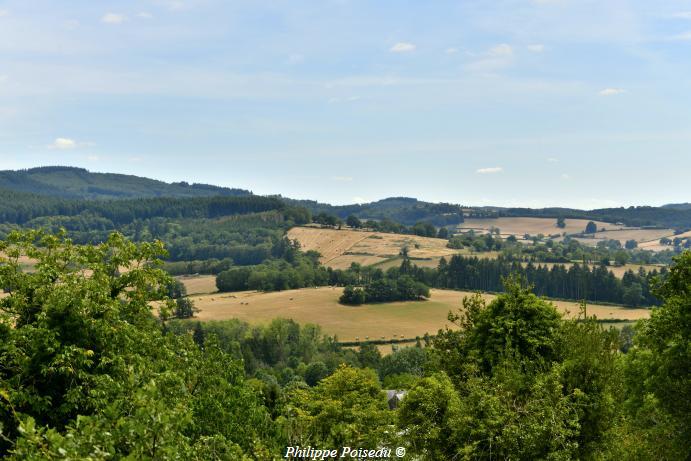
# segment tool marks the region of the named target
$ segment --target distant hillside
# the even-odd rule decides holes
[[[124,225],[134,221],[156,218],[178,219],[189,218],[216,218],[241,214],[257,213],[274,210],[283,211],[287,208],[284,202],[276,198],[252,195],[238,196],[180,197],[154,197],[114,200],[92,200],[68,199],[0,189],[0,224],[31,224],[33,219],[51,217],[74,218],[88,224],[103,218],[109,220],[111,226]]]
[[[667,204],[662,206],[662,208],[676,209],[679,210],[691,210],[691,203],[680,203],[676,204]]]
[[[573,219],[590,219],[614,223],[621,222],[628,226],[639,227],[649,227],[672,228],[684,230],[691,229],[691,208],[659,207],[642,206],[636,207],[626,207],[589,210],[582,210],[563,208],[546,208],[542,209],[514,208],[499,209],[496,213],[497,216],[512,217],[546,217],[555,218],[560,216]]]
[[[156,180],[130,175],[106,173],[93,173],[81,168],[55,166],[13,171],[9,170],[0,171],[0,189],[64,198],[79,199],[147,198],[154,197],[200,197],[221,195],[226,196],[238,196],[251,195],[250,191],[201,184],[173,183],[171,184]]]
[[[352,214],[361,219],[372,219],[379,220],[388,219],[406,225],[412,225],[419,221],[429,222],[437,226],[457,224],[463,221],[463,210],[461,206],[447,203],[433,203],[420,201],[414,198],[402,197],[392,197],[369,203],[338,206],[331,205],[308,200],[298,200],[284,199],[288,204],[304,207],[310,210],[314,215],[322,212],[336,215],[343,219]]]

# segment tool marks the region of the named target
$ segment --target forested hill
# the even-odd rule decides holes
[[[299,200],[283,199],[289,204],[309,209],[313,214],[324,213],[332,214],[344,219],[349,215],[353,215],[361,219],[375,219],[379,220],[388,219],[406,225],[412,225],[421,221],[431,223],[438,226],[457,224],[463,221],[463,208],[459,205],[444,203],[433,203],[421,201],[414,198],[402,197],[392,197],[369,203],[337,206],[309,200]]]
[[[663,208],[668,208],[682,210],[691,210],[691,203],[677,203],[675,204],[669,204],[663,205],[662,209]]]
[[[22,223],[34,218],[53,214],[68,215],[97,208],[96,214],[102,215],[100,205],[76,204],[80,201],[91,200],[99,202],[104,200],[160,198],[251,197],[251,191],[201,184],[169,183],[138,176],[108,173],[94,173],[80,168],[55,166],[13,171],[0,171],[0,193],[2,222]],[[272,198],[289,206],[306,208],[314,215],[324,213],[344,219],[351,215],[362,219],[387,220],[409,226],[419,222],[429,223],[439,227],[463,222],[464,212],[474,218],[510,216],[521,217],[577,218],[623,223],[629,226],[646,226],[670,228],[684,230],[691,229],[691,204],[686,203],[666,205],[662,207],[637,207],[588,210],[557,208],[531,209],[527,208],[469,207],[447,203],[432,203],[406,197],[392,197],[369,203],[336,206],[311,200],[298,200],[277,196]],[[57,200],[63,200],[58,207]],[[122,209],[126,204],[116,206]]]
[[[217,196],[242,196],[251,195],[250,191],[239,189],[234,189],[203,184],[171,183],[130,175],[107,173],[95,173],[81,168],[57,166],[52,166],[13,171],[11,170],[0,171],[0,189],[64,198],[79,199],[145,198],[150,197],[194,197]]]
[[[67,199],[0,189],[0,223],[15,224],[25,224],[37,218],[52,217],[68,218],[73,217],[105,218],[116,226],[130,223],[134,221],[159,217],[172,219],[185,218],[215,218],[234,215],[286,209],[286,205],[279,199],[252,195],[236,197],[213,196],[209,197],[158,197],[112,200],[83,200]]]

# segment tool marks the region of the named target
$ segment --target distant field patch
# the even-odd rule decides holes
[[[654,270],[660,271],[666,265],[658,264],[657,265],[651,264],[646,265],[630,264],[620,266],[608,266],[607,270],[612,272],[617,278],[622,278],[625,273],[630,270],[637,274],[640,268],[642,268],[647,272]],[[558,263],[541,262],[537,263],[532,263],[536,266],[546,266],[551,269],[554,265],[563,265],[568,270],[575,263]],[[589,268],[597,267],[597,265],[590,264]],[[528,263],[521,263],[525,267]]]
[[[557,228],[555,218],[518,217],[514,218],[503,217],[490,219],[467,219],[457,227],[459,232],[465,232],[472,230],[478,233],[486,233],[493,229],[499,229],[502,237],[513,235],[520,239],[525,235],[535,236],[541,234],[547,236],[566,233],[567,235],[582,234],[589,220],[579,219],[565,219],[565,228]],[[583,237],[574,238],[585,245],[596,246],[600,240],[618,240],[623,247],[627,240],[635,240],[640,248],[655,251],[660,251],[669,247],[659,246],[659,239],[666,237],[672,238],[677,237],[691,236],[691,232],[674,236],[674,229],[649,229],[633,228],[615,224],[598,221],[594,221],[599,232]]]
[[[268,323],[275,318],[290,318],[300,323],[318,323],[327,334],[338,336],[339,340],[346,341],[373,339],[411,338],[422,336],[426,333],[433,334],[448,324],[447,312],[460,308],[462,297],[472,293],[449,290],[432,289],[429,301],[388,303],[355,307],[347,307],[337,303],[343,288],[322,287],[266,293],[256,292],[221,293],[191,296],[199,311],[195,316],[200,320],[221,320],[235,318],[254,324]],[[648,317],[650,311],[646,309],[630,309],[622,307],[588,304],[588,313],[602,319],[618,319],[631,321]],[[554,303],[561,312],[568,312],[572,316],[578,313],[579,308],[577,302],[555,301]],[[494,295],[485,294],[484,299],[493,300]]]
[[[541,234],[546,236],[565,233],[570,234],[579,233],[584,231],[589,220],[577,219],[565,219],[565,228],[556,227],[556,218],[514,217],[501,217],[490,219],[479,219],[471,218],[458,225],[459,232],[466,231],[471,229],[482,232],[486,232],[493,228],[499,228],[502,236],[514,235],[521,238],[525,233],[534,236]],[[607,223],[598,221],[594,221],[597,226],[598,230],[602,228],[609,230],[620,229],[624,228],[624,226]]]
[[[185,285],[188,295],[213,293],[217,291],[216,282],[216,276],[212,275],[199,275],[195,276],[179,276],[175,278]]]
[[[299,241],[303,251],[316,250],[322,255],[321,261],[324,265],[338,269],[346,269],[354,262],[364,265],[383,264],[397,257],[403,248],[407,247],[411,258],[418,260],[437,261],[443,256],[449,257],[454,254],[470,254],[468,250],[457,250],[446,248],[448,240],[408,235],[373,232],[348,229],[324,229],[312,227],[295,227],[288,232],[288,238]]]

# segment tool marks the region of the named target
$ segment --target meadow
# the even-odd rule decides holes
[[[343,288],[331,287],[321,287],[265,293],[253,291],[230,293],[214,293],[190,296],[199,310],[195,315],[195,320],[206,321],[236,318],[254,324],[265,324],[276,318],[290,318],[301,324],[312,323],[320,325],[325,333],[338,336],[339,341],[412,338],[428,333],[432,335],[449,324],[447,317],[449,312],[460,309],[462,298],[473,293],[460,291],[432,289],[430,299],[426,301],[397,302],[367,305],[352,307],[339,304],[338,300]],[[649,309],[632,309],[615,306],[588,304],[588,314],[597,316],[601,320],[624,320],[631,321],[649,317]],[[566,301],[553,301],[557,309],[570,318],[579,313],[578,303]],[[489,301],[496,296],[483,293],[483,298]]]
[[[303,251],[316,250],[322,255],[321,263],[335,269],[346,269],[354,262],[364,265],[376,265],[386,263],[398,257],[403,247],[407,247],[411,258],[417,265],[425,265],[424,261],[432,261],[431,265],[436,266],[440,257],[444,256],[448,257],[454,254],[469,254],[469,250],[455,250],[446,247],[448,240],[444,239],[398,234],[364,231],[349,229],[334,229],[311,227],[294,227],[288,233],[288,238],[299,241]]]
[[[467,232],[472,230],[478,233],[486,233],[494,229],[499,229],[501,237],[515,236],[521,241],[526,234],[533,236],[540,234],[547,236],[560,234],[573,235],[580,235],[584,230],[589,220],[581,219],[565,219],[565,228],[557,228],[555,219],[549,218],[519,217],[503,217],[491,219],[467,219],[456,228],[460,232]],[[660,251],[670,248],[659,244],[659,240],[664,237],[670,238],[691,236],[691,232],[674,236],[674,229],[668,228],[651,229],[645,228],[631,227],[598,221],[593,221],[599,231],[586,237],[574,237],[580,242],[587,245],[595,246],[600,240],[618,240],[623,247],[628,240],[636,240],[639,248],[654,251]],[[563,236],[555,238],[560,241]]]

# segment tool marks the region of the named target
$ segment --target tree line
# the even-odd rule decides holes
[[[507,260],[501,257],[494,259],[454,255],[448,261],[443,258],[437,269],[417,269],[416,274],[421,281],[427,281],[430,286],[463,290],[477,290],[493,292],[501,291],[503,286],[502,280],[512,274],[519,274],[531,284],[538,295],[559,299],[586,300],[596,302],[610,302],[634,307],[639,306],[650,306],[660,304],[651,290],[655,276],[666,273],[664,267],[659,274],[656,270],[648,272],[642,269],[636,274],[629,269],[620,280],[604,264],[593,267],[576,263],[568,267],[557,263],[550,267],[530,262],[525,265],[519,262]]]

